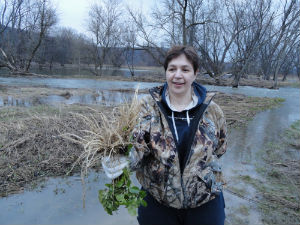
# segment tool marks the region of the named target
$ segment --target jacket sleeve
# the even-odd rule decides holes
[[[227,129],[226,120],[223,112],[219,105],[213,102],[211,102],[212,108],[213,106],[215,125],[216,123],[216,134],[218,141],[217,147],[216,148],[214,152],[215,155],[219,158],[226,152],[227,148]]]
[[[141,108],[140,110],[137,124],[133,130],[132,134],[132,138],[133,146],[129,154],[129,166],[131,170],[135,170],[141,167],[142,161],[146,155],[147,156],[150,152],[150,140],[151,126],[151,122],[152,118],[149,103],[149,98],[145,98],[141,100]]]

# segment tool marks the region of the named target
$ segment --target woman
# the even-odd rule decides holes
[[[168,51],[164,65],[167,81],[164,85],[150,89],[150,96],[143,99],[138,126],[134,129],[133,136],[137,143],[130,153],[130,168],[136,170],[136,176],[143,189],[147,191],[146,201],[147,207],[140,206],[138,210],[138,220],[140,225],[149,224],[167,224],[218,225],[224,224],[225,216],[224,209],[225,205],[222,193],[223,182],[221,169],[217,162],[218,158],[226,152],[226,122],[222,111],[218,105],[212,101],[214,93],[207,93],[205,88],[194,81],[199,68],[199,57],[192,47],[180,46],[175,46]],[[118,170],[105,170],[106,174],[111,178],[119,176],[123,167],[119,166]]]

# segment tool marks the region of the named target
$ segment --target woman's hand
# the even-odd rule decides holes
[[[125,156],[115,156],[111,157],[107,156],[102,159],[101,163],[107,177],[111,179],[114,179],[118,177],[123,173],[123,169],[129,165],[128,158]]]

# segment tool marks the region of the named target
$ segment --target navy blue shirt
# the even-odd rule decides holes
[[[186,157],[188,153],[187,145],[188,146],[187,140],[188,141],[190,137],[192,132],[191,127],[194,127],[198,121],[195,120],[195,116],[201,105],[205,99],[206,97],[206,88],[194,82],[192,85],[193,87],[194,92],[197,96],[198,97],[198,101],[197,105],[190,109],[179,112],[173,111],[174,115],[175,124],[178,136],[178,140],[176,142],[177,149],[179,158],[181,171],[183,171],[185,165]],[[164,87],[163,93],[162,96],[162,101],[164,104],[166,109],[168,122],[173,125],[171,126],[170,128],[173,134],[175,134],[175,128],[174,128],[172,120],[172,111],[168,105],[166,100],[167,82]],[[190,120],[190,124],[188,124],[187,119],[187,111],[188,111],[189,116]],[[176,136],[174,136],[175,141],[176,140]]]

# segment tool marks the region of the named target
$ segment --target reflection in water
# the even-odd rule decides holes
[[[23,78],[7,77],[0,77],[0,84],[7,86],[28,86],[32,87],[37,86],[44,86],[52,88],[86,88],[90,89],[109,90],[114,90],[135,89],[139,86],[140,89],[150,88],[158,85],[161,83],[146,82],[124,81],[111,81],[107,80],[85,79],[74,79],[52,78],[29,78],[21,77]]]
[[[100,104],[106,106],[111,106],[119,104],[127,101],[131,101],[134,95],[134,92],[122,92],[120,91],[100,90],[95,94],[89,94],[77,96],[66,96],[52,95],[44,97],[36,97],[24,99],[22,98],[15,98],[11,96],[3,97],[0,96],[0,106],[21,106],[28,107],[42,104],[53,105],[58,103],[71,104]],[[146,94],[139,94],[138,97],[139,98],[143,97]]]

